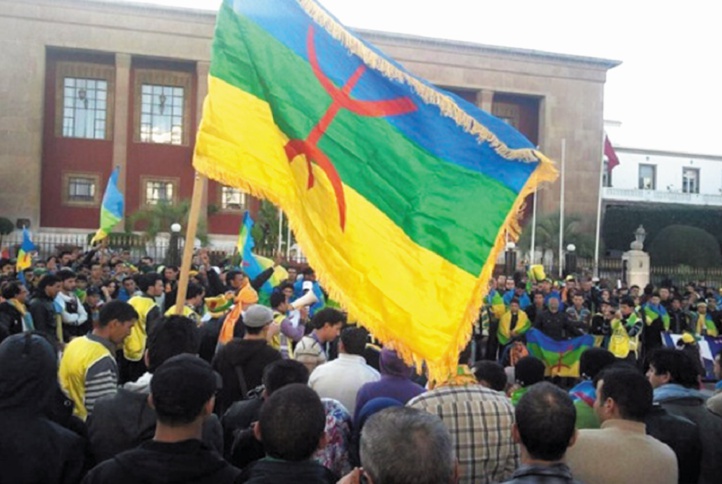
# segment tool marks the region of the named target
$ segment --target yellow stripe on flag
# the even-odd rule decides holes
[[[274,123],[269,104],[212,76],[208,82],[214,100],[206,99],[203,122],[198,134],[194,164],[197,170],[223,182],[270,200],[288,213],[298,239],[332,298],[342,303],[352,319],[356,318],[385,343],[395,344],[407,359],[423,353],[432,367],[445,371],[455,366],[459,348],[466,343],[469,328],[459,322],[468,320],[469,300],[481,297],[479,278],[463,270],[436,254],[416,244],[382,212],[350,187],[343,185],[348,207],[346,229],[342,232],[339,224],[334,191],[322,170],[314,169],[315,187],[306,191],[307,165],[302,159],[290,164],[283,149],[288,139]],[[364,287],[364,292],[341,294],[335,291],[336,287]],[[233,143],[214,135],[214,128],[235,134]],[[368,241],[385,241],[385,244],[369,244]],[[241,165],[230,160],[245,160]],[[331,246],[327,240],[340,241]],[[395,300],[385,297],[393,292]],[[323,254],[314,252],[323,247]]]

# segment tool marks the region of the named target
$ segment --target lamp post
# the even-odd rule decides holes
[[[566,248],[567,251],[565,255],[565,262],[566,274],[568,275],[576,273],[577,269],[577,263],[576,246],[573,244],[568,244]]]
[[[514,242],[509,242],[506,244],[505,259],[505,274],[508,276],[512,276],[516,269],[516,246]]]
[[[171,231],[170,236],[169,247],[168,251],[167,258],[168,265],[177,266],[180,264],[180,250],[179,245],[180,233],[182,226],[178,223],[173,223],[170,228]]]

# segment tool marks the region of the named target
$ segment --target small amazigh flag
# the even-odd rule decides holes
[[[251,251],[255,247],[255,243],[251,234],[254,222],[247,210],[244,214],[242,223],[240,227],[237,245],[238,252],[242,258],[242,268],[245,274],[252,280],[266,270],[274,266],[273,260],[255,254]],[[273,288],[288,278],[288,273],[283,267],[276,267],[271,277],[261,286],[261,291],[270,294]]]
[[[195,149],[194,168],[211,178],[271,201],[285,212],[307,259],[332,298],[384,343],[390,343],[408,361],[427,363],[432,379],[443,378],[456,369],[459,350],[467,344],[498,255],[506,243],[505,234],[518,235],[517,217],[525,199],[542,182],[556,179],[555,165],[510,125],[419,78],[355,36],[313,0],[224,0],[218,14],[210,68],[209,87]]]
[[[91,241],[91,245],[106,238],[112,230],[115,225],[123,219],[124,209],[124,198],[118,187],[119,167],[116,167],[111,174],[106,189],[102,202],[100,218],[100,227]]]
[[[594,346],[595,340],[592,335],[586,335],[566,340],[555,340],[536,329],[531,329],[526,333],[527,343],[527,347],[531,355],[542,360],[545,364],[546,368],[546,376],[572,377],[577,378],[581,375],[579,366],[580,362],[581,354],[587,349]]]
[[[24,226],[23,231],[23,239],[17,255],[16,270],[18,273],[32,266],[32,258],[31,253],[34,251],[38,251],[36,245],[32,242],[29,231]]]

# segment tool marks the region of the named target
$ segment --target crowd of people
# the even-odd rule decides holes
[[[494,279],[470,344],[459,355],[457,369],[439,381],[427,381],[424,372],[408,365],[391,347],[384,347],[329,300],[310,268],[287,267],[288,278],[267,291],[273,266],[252,280],[238,266],[213,266],[205,250],[195,256],[183,308],[175,308],[179,268],[158,266],[148,257],[133,262],[129,252],[67,250],[17,273],[13,261],[0,262],[0,482],[25,483],[337,483],[495,483],[717,483],[722,473],[722,395],[703,385],[696,337],[720,334],[722,314],[717,311],[720,293],[690,284],[682,292],[673,287],[608,288],[597,280],[568,278],[562,284],[521,274]],[[524,335],[533,327],[556,340],[592,333],[598,344],[582,353],[578,381],[550,380],[545,363],[527,353]],[[678,347],[663,347],[662,333],[684,334]],[[722,380],[719,355],[715,357],[715,374]]]

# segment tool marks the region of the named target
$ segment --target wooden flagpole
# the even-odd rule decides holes
[[[196,171],[186,233],[183,256],[180,272],[180,277],[177,290],[177,295],[175,305],[176,315],[182,315],[187,293],[187,289],[189,281],[191,263],[193,257],[194,245],[200,214],[201,205],[206,177]]]

